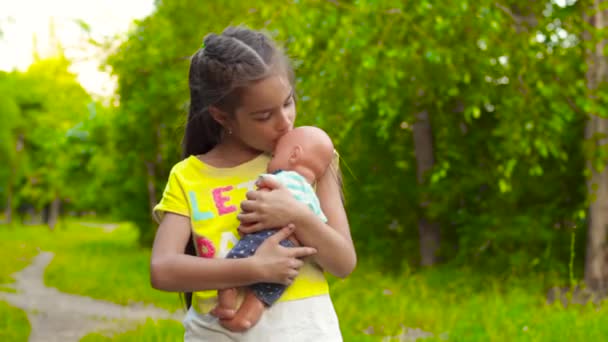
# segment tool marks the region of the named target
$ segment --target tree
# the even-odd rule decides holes
[[[358,252],[395,268],[405,263],[434,263],[438,258],[471,264],[484,264],[496,269],[524,271],[548,265],[550,260],[568,258],[571,227],[584,222],[584,158],[581,154],[585,118],[581,101],[584,97],[583,51],[579,42],[580,23],[579,2],[560,6],[551,1],[503,1],[415,2],[406,4],[401,1],[294,1],[278,4],[269,3],[253,6],[234,0],[221,4],[184,0],[158,3],[157,11],[137,24],[107,62],[119,79],[117,97],[120,101],[108,130],[112,148],[123,158],[113,166],[114,185],[105,188],[114,198],[129,199],[120,209],[121,217],[139,223],[143,244],[148,244],[153,234],[150,210],[160,196],[171,166],[179,160],[179,143],[188,101],[186,78],[189,56],[199,47],[202,37],[209,32],[219,32],[228,25],[244,23],[256,29],[264,28],[285,46],[296,67],[298,124],[316,124],[330,132],[344,163],[347,207]],[[430,240],[422,239],[418,225],[432,222]]]
[[[0,191],[6,198],[5,217],[6,223],[11,223],[13,214],[15,184],[18,177],[18,172],[19,156],[23,145],[22,136],[18,132],[18,128],[21,124],[20,117],[20,109],[15,96],[14,91],[16,88],[18,75],[15,73],[6,73],[2,72],[0,75],[0,91],[4,94],[0,101],[0,113],[3,123],[0,128],[0,164],[8,166],[0,170],[0,182],[2,191]]]
[[[585,41],[587,69],[586,75],[588,107],[589,117],[587,121],[585,132],[588,154],[587,168],[590,173],[587,184],[588,188],[589,216],[585,270],[585,283],[590,289],[603,294],[608,293],[608,247],[607,242],[608,234],[608,170],[606,166],[608,159],[608,138],[608,100],[606,93],[608,82],[608,63],[606,51],[607,42],[604,31],[608,28],[608,1],[600,0],[592,0],[585,4],[584,11],[585,21],[588,26],[584,37]]]
[[[434,168],[433,138],[431,123],[428,111],[424,110],[416,114],[416,120],[413,126],[414,146],[416,159],[418,184],[423,187],[428,180],[429,173]],[[434,264],[438,261],[438,253],[440,246],[440,228],[437,222],[431,222],[425,217],[418,218],[418,225],[420,245],[420,262],[422,266],[430,266]],[[421,205],[423,210],[429,205],[428,200],[422,199]]]

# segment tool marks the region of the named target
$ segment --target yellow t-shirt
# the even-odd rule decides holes
[[[260,174],[266,172],[269,156],[262,154],[253,159],[233,168],[216,168],[206,164],[196,157],[191,156],[176,164],[172,169],[160,203],[154,207],[153,212],[155,218],[159,223],[164,212],[176,213],[190,218],[194,242],[199,257],[223,258],[237,242],[239,238],[237,230],[239,223],[236,217],[240,209],[240,202],[245,199],[246,192],[255,189],[255,182]],[[328,285],[321,268],[308,260],[300,270],[298,276],[278,301],[295,300],[329,293]],[[193,294],[193,307],[203,314],[207,312],[217,304],[217,290],[198,291]]]

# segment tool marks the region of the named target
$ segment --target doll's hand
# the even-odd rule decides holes
[[[247,199],[241,202],[241,213],[236,216],[241,223],[239,231],[246,234],[252,233],[271,228],[283,227],[292,222],[296,216],[300,214],[304,210],[308,210],[304,205],[296,200],[288,189],[281,183],[270,177],[261,177],[256,184],[262,188],[267,188],[272,191],[251,191],[246,194]]]
[[[303,261],[299,259],[317,253],[316,249],[309,247],[284,247],[278,243],[289,237],[293,232],[295,227],[291,224],[285,227],[264,241],[258,248],[253,257],[258,261],[258,268],[262,275],[261,281],[286,285],[290,285],[298,274],[300,268],[303,264]]]

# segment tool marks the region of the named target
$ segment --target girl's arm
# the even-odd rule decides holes
[[[334,171],[330,169],[317,181],[317,194],[321,203],[321,207],[328,220],[326,225],[310,210],[306,207],[300,210],[300,215],[295,217],[293,222],[296,226],[295,236],[301,241],[302,245],[316,248],[318,252],[315,256],[315,260],[325,270],[338,277],[346,277],[353,271],[356,265],[356,254],[350,232],[348,220],[341,196],[340,184]]]
[[[186,292],[237,287],[264,281],[289,285],[297,274],[303,262],[297,258],[314,254],[317,250],[309,247],[285,248],[278,243],[286,238],[294,231],[293,226],[286,227],[263,243],[252,257],[239,259],[225,259],[221,258],[211,259],[192,256],[184,254],[184,249],[191,235],[190,218],[172,213],[166,213],[163,218],[156,234],[151,257],[151,283],[154,288],[167,291],[177,291]]]
[[[268,192],[251,192],[247,194],[248,200],[242,202],[242,209],[246,212],[238,215],[242,223],[254,223],[238,228],[245,233],[249,233],[264,229],[264,227],[281,226],[291,223],[295,223],[296,229],[294,234],[303,245],[313,247],[318,250],[315,256],[316,262],[325,270],[338,277],[346,277],[354,270],[356,263],[356,254],[350,232],[348,221],[341,197],[340,185],[335,170],[328,167],[328,171],[317,181],[317,193],[323,211],[328,219],[327,224],[322,222],[307,206],[297,201],[285,187],[271,179],[265,178],[260,181],[263,185],[275,190]]]

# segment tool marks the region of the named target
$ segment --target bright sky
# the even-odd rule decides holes
[[[0,29],[4,35],[0,39],[0,69],[9,71],[14,69],[25,70],[32,62],[34,35],[36,36],[38,50],[42,57],[52,52],[52,47],[49,40],[51,20],[55,28],[55,35],[65,49],[66,56],[75,62],[71,70],[76,73],[81,84],[91,93],[106,96],[112,93],[115,83],[108,74],[98,70],[100,59],[98,50],[86,42],[86,35],[74,20],[81,19],[91,27],[91,36],[100,41],[103,37],[126,32],[133,19],[143,18],[154,10],[154,0],[0,0]]]

